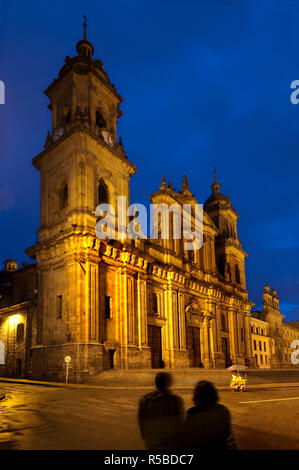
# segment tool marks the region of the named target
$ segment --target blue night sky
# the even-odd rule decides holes
[[[243,247],[250,254],[246,261],[247,283],[250,298],[259,308],[264,284],[268,282],[271,288],[275,287],[281,300],[281,311],[290,319],[299,319],[299,238],[298,233],[299,107],[290,103],[290,83],[299,78],[299,0],[168,0],[150,1],[116,0],[112,2],[96,1],[27,1],[1,0],[0,7],[0,78],[6,84],[6,104],[0,106],[1,137],[0,144],[0,262],[11,255],[19,261],[30,261],[24,253],[25,248],[35,243],[39,219],[39,174],[31,164],[32,158],[42,150],[47,131],[51,125],[51,115],[47,108],[48,100],[42,93],[57,75],[66,55],[75,56],[75,44],[82,36],[82,13],[88,16],[88,38],[95,46],[94,58],[101,58],[111,80],[125,100],[122,106],[124,114],[119,121],[119,133],[123,138],[128,157],[140,170],[131,180],[131,202],[147,203],[149,194],[158,188],[163,172],[176,188],[180,188],[183,174],[188,174],[190,188],[201,204],[209,197],[215,165],[222,192],[230,197],[234,207],[240,215],[238,231]]]

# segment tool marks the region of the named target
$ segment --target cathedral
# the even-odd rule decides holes
[[[77,44],[75,57],[66,57],[64,65],[46,91],[52,116],[52,130],[48,133],[44,148],[31,162],[40,174],[40,223],[37,243],[25,251],[34,262],[21,267],[11,258],[5,261],[4,268],[0,273],[0,375],[52,380],[65,380],[65,357],[70,356],[70,381],[79,382],[106,369],[167,368],[225,368],[234,363],[253,367],[291,367],[292,341],[299,338],[299,324],[283,322],[276,291],[266,286],[263,295],[263,310],[252,312],[253,303],[248,299],[245,272],[245,252],[238,237],[237,224],[239,216],[228,197],[223,195],[215,173],[210,195],[203,208],[203,244],[199,250],[187,251],[180,239],[98,239],[95,232],[97,222],[96,207],[102,203],[110,203],[117,210],[117,198],[124,195],[129,206],[130,180],[137,169],[127,156],[121,138],[117,138],[117,126],[122,98],[108,76],[100,59],[93,59],[94,47],[87,39],[84,23],[84,37]],[[161,184],[149,197],[153,204],[180,205],[189,204],[193,207],[198,203],[184,175],[181,189],[176,191],[162,179]]]

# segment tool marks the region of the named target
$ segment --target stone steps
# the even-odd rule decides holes
[[[84,383],[94,385],[104,385],[141,386],[154,386],[155,375],[159,372],[168,372],[173,376],[173,387],[186,386],[192,386],[201,380],[207,380],[212,382],[218,386],[229,386],[232,373],[224,369],[209,369],[193,368],[191,369],[160,369],[138,370],[113,370],[105,371],[93,377],[87,379]],[[264,383],[299,382],[299,369],[295,370],[268,370],[270,369],[258,370],[253,369],[247,371],[248,382],[252,384]]]

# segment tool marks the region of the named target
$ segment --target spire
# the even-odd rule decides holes
[[[171,179],[170,181],[169,179],[168,188],[171,189],[172,189]]]
[[[190,191],[189,186],[188,180],[186,175],[183,175],[183,179],[182,190],[183,191],[187,190]]]
[[[80,40],[77,44],[76,48],[79,55],[83,56],[90,57],[93,55],[94,49],[92,45],[88,40],[87,42],[87,35],[86,31],[87,27],[87,19],[85,15],[83,15],[84,20],[83,27],[83,40]]]
[[[166,186],[165,176],[163,175],[162,174],[162,179],[161,184],[159,188],[160,190],[164,190]]]
[[[87,39],[86,33],[87,23],[86,24],[87,19],[85,15],[83,15],[84,21],[83,25],[84,31],[84,41],[88,40]]]
[[[188,180],[186,175],[183,175],[183,179],[182,188],[181,187],[180,193],[184,195],[185,196],[190,196],[192,195],[190,190]]]
[[[216,172],[216,167],[214,167],[214,182],[211,186],[213,194],[219,194],[220,192],[220,185],[217,181]]]

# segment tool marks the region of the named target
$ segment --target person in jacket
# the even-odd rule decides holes
[[[182,429],[184,422],[184,407],[182,399],[178,396],[173,394],[170,390],[172,379],[171,374],[164,372],[160,372],[155,377],[156,390],[145,395],[139,402],[138,419],[141,435],[145,442],[146,448],[150,450],[157,449],[174,449],[179,447]]]
[[[212,383],[207,381],[201,381],[197,383],[194,392],[194,399],[195,406],[188,410],[184,428],[184,448],[191,450],[236,450],[236,444],[231,429],[231,420],[229,410],[224,406],[218,403],[218,394],[216,389]]]

